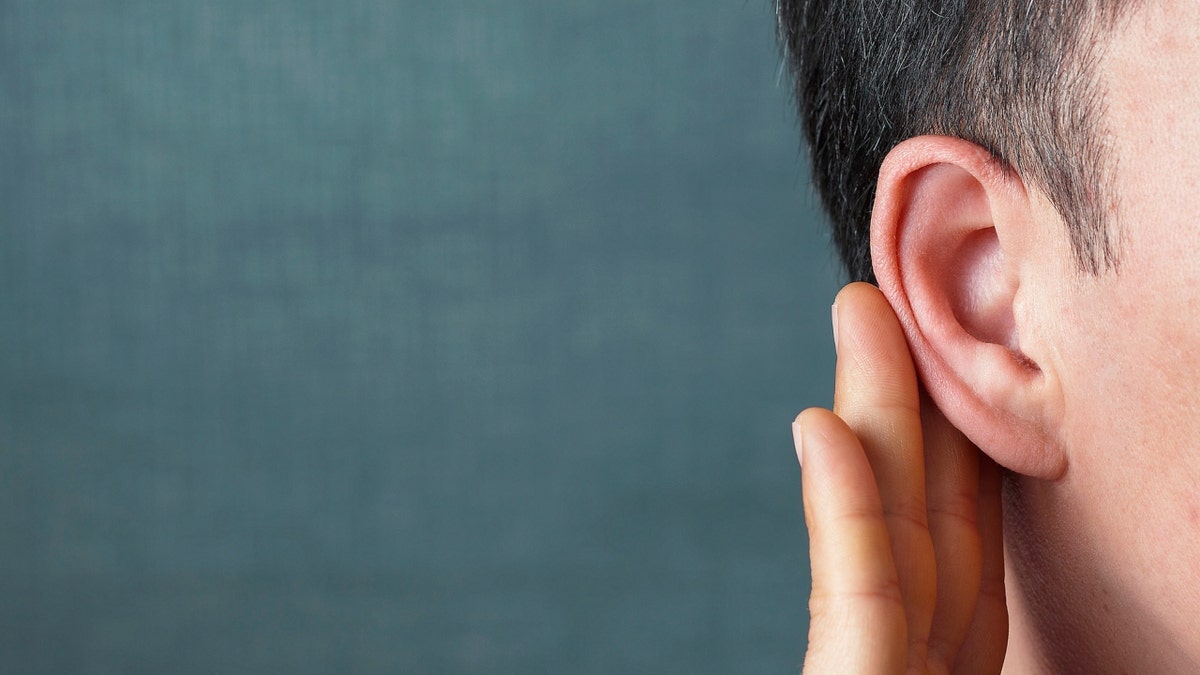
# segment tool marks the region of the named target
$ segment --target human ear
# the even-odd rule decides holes
[[[1030,331],[1028,317],[1022,313],[1022,277],[1036,233],[1030,200],[1018,176],[977,145],[952,137],[924,136],[906,140],[891,151],[881,166],[871,224],[872,259],[877,281],[901,321],[924,389],[948,420],[997,463],[1017,473],[1048,479],[1063,475],[1067,459],[1051,427],[1052,378],[1046,378],[1040,356],[1026,348]]]

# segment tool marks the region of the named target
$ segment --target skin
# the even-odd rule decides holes
[[[1000,512],[1000,473],[933,408],[919,400],[916,372],[897,318],[878,288],[858,282],[839,293],[833,322],[838,339],[838,380],[833,413],[816,407],[801,413],[792,426],[802,471],[805,523],[808,527],[812,578],[810,647],[804,670],[819,673],[901,673],[906,669],[946,674],[958,663],[969,671],[999,671],[1007,632]]]
[[[801,466],[813,581],[807,673],[998,672],[1200,672],[1200,469],[1200,376],[1200,208],[1194,203],[1200,181],[1200,135],[1200,3],[1147,2],[1112,37],[1099,68],[1106,95],[1106,124],[1118,166],[1115,187],[1122,255],[1118,270],[1090,278],[1073,270],[1061,220],[1036,189],[1019,181],[1010,186],[988,176],[961,147],[934,139],[905,146],[882,171],[872,242],[898,242],[873,251],[882,290],[861,283],[845,287],[836,302],[837,377],[834,410],[806,409],[792,425]],[[945,191],[976,176],[985,206],[958,220],[971,223],[980,212],[996,219],[984,229],[984,265],[929,257],[938,250],[957,250],[953,209],[910,205],[926,193],[930,203],[945,203]],[[979,368],[975,355],[998,344],[997,367]],[[962,166],[961,173],[918,171],[930,166]],[[958,308],[961,296],[985,300]],[[955,310],[939,313],[930,296]]]
[[[805,514],[809,535],[813,584],[809,644],[804,671],[818,673],[950,672],[957,664],[963,672],[997,672],[1004,657],[1007,629],[1000,513],[999,469],[984,457],[927,402],[922,406],[916,374],[900,325],[885,297],[872,285],[858,283],[844,288],[837,298],[835,318],[838,354],[834,412],[816,408],[803,411],[792,425],[802,472]]]

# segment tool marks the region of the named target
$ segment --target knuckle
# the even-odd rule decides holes
[[[903,607],[903,598],[898,581],[893,578],[880,580],[854,588],[844,589],[826,589],[814,588],[809,600],[810,613],[815,617],[833,614],[845,609],[861,608],[866,605]]]
[[[939,526],[950,525],[956,525],[973,531],[977,530],[977,503],[966,495],[956,494],[929,505],[928,510],[928,517],[932,527],[936,522]]]
[[[928,529],[928,516],[925,502],[917,497],[907,497],[885,505],[883,510],[885,519],[888,523],[889,529],[899,525],[924,530]]]

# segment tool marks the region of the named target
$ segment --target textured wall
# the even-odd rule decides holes
[[[832,353],[826,317],[837,279],[809,192],[774,41],[770,0],[397,0],[111,0],[0,0],[0,671],[17,673],[256,672],[794,672],[804,648],[807,565],[788,421],[800,407],[828,400]]]

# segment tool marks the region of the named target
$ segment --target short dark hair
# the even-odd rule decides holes
[[[777,0],[779,34],[793,79],[801,125],[809,147],[814,181],[833,223],[834,240],[852,278],[873,280],[869,243],[869,226],[878,171],[887,152],[905,139],[928,133],[959,137],[986,148],[996,160],[1042,190],[1065,221],[1078,268],[1095,275],[1116,265],[1119,251],[1109,221],[1117,206],[1111,184],[1115,169],[1103,123],[1104,97],[1095,69],[1106,33],[1114,28],[1132,0]]]

